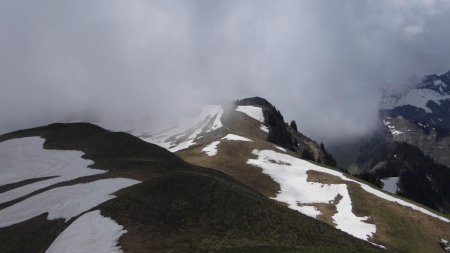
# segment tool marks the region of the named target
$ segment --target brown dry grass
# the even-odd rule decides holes
[[[325,184],[334,183],[343,183],[347,184],[353,205],[353,212],[359,216],[370,216],[369,222],[377,225],[377,230],[373,242],[383,245],[398,252],[443,252],[438,243],[440,238],[450,238],[450,224],[446,223],[417,211],[411,209],[377,197],[363,190],[358,184],[350,182],[346,182],[337,177],[320,172],[310,171],[308,174],[308,181],[324,183]],[[321,219],[330,224],[328,219]]]
[[[396,252],[442,252],[438,242],[440,238],[450,238],[450,225],[432,217],[377,197],[363,190],[358,184],[344,181],[337,177],[327,174],[314,171],[308,171],[308,181],[329,184],[347,184],[353,205],[353,212],[359,216],[370,216],[369,222],[377,225],[377,232],[372,241],[383,245]],[[198,165],[217,169],[237,179],[269,197],[274,197],[279,190],[279,185],[275,182],[259,168],[247,164],[248,159],[254,158],[251,152],[255,149],[271,149],[281,153],[272,144],[253,138],[254,142],[230,141],[222,140],[218,146],[218,152],[216,156],[210,157],[201,151],[203,146],[178,152],[177,154],[188,162]],[[336,212],[336,205],[339,199],[335,199],[332,203],[313,204],[322,212],[318,219],[335,227],[332,217]]]
[[[263,194],[269,197],[275,197],[280,188],[279,184],[274,181],[271,177],[263,173],[260,168],[247,164],[248,159],[254,156],[251,154],[254,149],[265,149],[269,148],[276,149],[271,145],[257,141],[251,142],[221,140],[218,146],[218,154],[212,157],[210,157],[201,151],[204,146],[197,147],[177,152],[177,155],[186,161],[193,164],[205,167],[217,169],[233,177],[239,181],[249,186]]]

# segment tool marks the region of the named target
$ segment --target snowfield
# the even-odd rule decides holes
[[[404,94],[398,97],[392,96],[383,98],[382,109],[393,109],[400,106],[409,105],[426,110],[424,111],[428,113],[432,113],[432,111],[427,105],[428,101],[432,101],[440,105],[440,100],[445,100],[450,98],[450,95],[442,95],[435,91],[430,89],[424,88],[420,88],[416,89],[412,89],[408,91]]]
[[[306,181],[308,177],[307,172],[312,164],[296,158],[270,150],[264,150],[262,151],[254,150],[253,154],[258,156],[258,158],[248,160],[248,164],[254,165],[263,169],[263,172],[269,175],[279,184],[281,189],[275,198],[279,201],[287,203],[290,208],[312,217],[316,217],[322,213],[310,204],[319,203],[329,203],[337,200],[338,204],[336,205],[337,213],[332,217],[335,223],[337,228],[363,240],[368,240],[376,231],[376,226],[365,222],[368,217],[358,217],[352,213],[352,203],[347,189],[347,185],[343,184],[324,184]]]
[[[222,138],[223,140],[240,141],[253,142],[253,141],[247,138],[234,134],[229,134]]]
[[[145,141],[155,144],[167,149],[172,152],[174,152],[191,147],[196,144],[196,140],[202,137],[202,135],[219,129],[223,127],[221,120],[223,109],[221,105],[211,105],[203,108],[201,112],[194,117],[190,117],[182,120],[171,127],[170,128],[158,131],[153,131],[153,134],[149,134],[145,131],[139,131],[135,130],[131,132]]]
[[[111,178],[109,179],[103,179],[92,182],[54,188],[30,197],[18,203],[0,210],[0,228],[5,227],[22,222],[45,213],[49,213],[47,219],[52,220],[62,218],[68,220],[102,203],[114,198],[113,193],[121,189],[140,183],[140,181],[124,178]]]
[[[236,111],[241,112],[249,116],[250,117],[255,119],[261,122],[262,123],[264,123],[264,117],[263,113],[262,108],[254,106],[237,106]]]
[[[365,184],[349,178],[342,173],[334,170],[325,168],[297,158],[270,150],[254,150],[252,153],[258,157],[255,159],[249,159],[246,163],[262,168],[264,173],[270,176],[279,184],[281,189],[275,198],[280,201],[287,203],[290,208],[310,216],[315,217],[321,212],[311,205],[315,203],[329,203],[333,201],[338,201],[336,206],[337,212],[332,218],[336,224],[337,228],[361,239],[368,240],[376,231],[376,225],[365,222],[368,217],[359,217],[353,214],[352,209],[352,203],[347,188],[347,184],[323,184],[315,182],[307,182],[308,177],[307,172],[310,170],[324,173],[338,177],[345,181],[352,182],[360,185],[363,190],[376,196],[412,209],[441,220],[448,223],[449,220],[425,209],[387,194],[379,190],[373,188]]]
[[[15,183],[30,179],[48,177],[52,178],[36,182],[19,187],[0,194],[0,203],[7,202],[27,195],[33,192],[61,182],[69,181],[80,177],[100,174],[108,171],[88,168],[88,166],[93,164],[93,161],[81,158],[85,154],[81,151],[61,150],[48,150],[43,148],[45,139],[38,137],[25,137],[5,141],[0,143],[0,185],[3,185]]]
[[[218,152],[217,147],[220,142],[221,141],[215,141],[211,143],[206,146],[202,149],[202,152],[205,152],[209,157],[217,155]]]
[[[101,215],[99,210],[95,210],[84,214],[78,218],[58,236],[45,253],[59,253],[63,252],[68,253],[89,253],[93,252],[100,253],[117,253],[122,252],[117,244],[120,237],[127,232],[123,227],[111,219]]]
[[[252,118],[257,120],[261,122],[260,130],[261,130],[264,132],[269,133],[269,129],[268,127],[264,125],[265,119],[264,117],[262,108],[254,106],[237,106],[236,111],[241,112]]]
[[[207,155],[211,157],[217,155],[218,151],[218,145],[220,144],[220,140],[216,141],[214,141],[209,144],[202,149],[202,152],[206,153]],[[249,142],[253,142],[253,141],[249,139],[238,135],[233,134],[229,134],[224,137],[220,139],[222,140],[239,141]]]

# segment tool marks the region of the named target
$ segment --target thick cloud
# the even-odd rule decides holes
[[[412,77],[430,73],[440,73],[450,69],[450,2],[442,0],[319,1],[127,1],[123,0],[103,1],[64,1],[58,0],[28,1],[6,0],[0,3],[0,133],[66,119],[92,119],[100,114],[118,121],[145,114],[150,116],[181,111],[207,101],[241,98],[256,95],[268,98],[285,114],[285,118],[297,120],[302,131],[324,141],[362,134],[373,128],[377,113],[378,102],[382,89],[388,86],[400,87],[409,83]]]

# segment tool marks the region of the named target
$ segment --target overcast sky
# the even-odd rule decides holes
[[[0,0],[0,133],[62,120],[66,118],[89,119],[99,114],[119,120],[143,113],[150,115],[189,108],[206,100],[243,98],[250,96],[261,96],[267,98],[281,110],[287,120],[295,119],[303,132],[323,141],[363,134],[371,129],[376,119],[378,104],[382,89],[388,86],[401,87],[409,83],[412,77],[432,73],[441,73],[450,70],[450,0],[410,0],[268,1],[176,1],[82,0],[78,1],[48,0],[31,1],[11,0]]]

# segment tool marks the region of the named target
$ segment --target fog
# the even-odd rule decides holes
[[[129,1],[121,0],[71,1],[55,0],[32,1],[2,0],[0,6],[0,133],[66,120],[92,120],[101,116],[118,122],[140,117],[157,118],[166,115],[180,114],[202,104],[223,99],[236,99],[257,95],[266,98],[281,110],[287,120],[295,119],[301,131],[321,141],[328,142],[363,135],[373,129],[376,123],[379,100],[383,90],[389,88],[401,89],[415,78],[426,74],[447,72],[450,68],[450,0],[421,0],[263,1]]]

